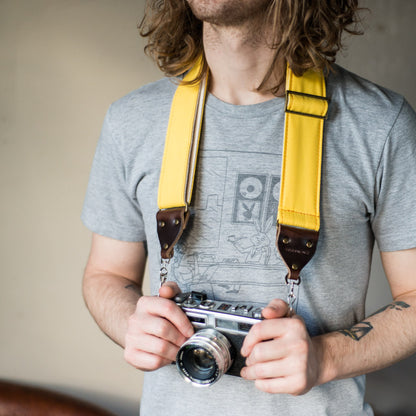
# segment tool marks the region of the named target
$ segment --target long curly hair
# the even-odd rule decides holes
[[[344,31],[353,34],[361,34],[359,27],[360,22],[358,0],[271,0],[265,17],[265,24],[271,25],[272,30],[269,45],[275,52],[271,65],[258,89],[263,91],[267,82],[272,76],[275,84],[267,90],[276,93],[285,81],[285,70],[287,62],[294,73],[299,76],[309,69],[315,68],[327,71],[335,61],[336,55],[342,47],[342,36]],[[156,63],[166,76],[178,76],[190,69],[198,56],[203,55],[202,22],[194,16],[186,0],[147,0],[144,18],[138,26],[141,36],[149,38],[145,51]],[[205,58],[202,70],[195,82],[205,75],[208,68]]]

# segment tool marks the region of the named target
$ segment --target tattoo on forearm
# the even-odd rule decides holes
[[[341,330],[337,331],[344,335],[351,338],[356,341],[358,341],[361,339],[370,332],[373,328],[372,324],[369,322],[362,322],[348,329]]]
[[[369,322],[365,321],[359,323],[348,329],[339,330],[338,332],[356,341],[361,340],[365,336],[372,330],[374,329],[373,325]],[[400,301],[396,301],[378,310],[369,317],[379,314],[387,310],[393,310],[402,311],[405,309],[410,307],[410,305],[404,302]]]
[[[395,310],[402,311],[402,310],[410,307],[410,305],[402,301],[395,301],[388,305],[387,305],[373,313],[370,317],[378,314],[390,309],[391,310]]]
[[[128,290],[130,290],[136,293],[136,294],[140,294],[141,293],[140,290],[136,285],[132,284],[129,284],[124,287],[124,288]]]

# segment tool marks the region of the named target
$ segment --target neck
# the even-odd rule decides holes
[[[262,82],[274,56],[274,51],[268,47],[263,33],[253,31],[253,27],[249,28],[218,27],[204,22],[204,51],[210,71],[210,82],[209,89],[212,94],[221,100],[232,104],[241,105],[255,104],[269,100],[276,96],[267,90],[267,86],[259,92],[258,87]]]

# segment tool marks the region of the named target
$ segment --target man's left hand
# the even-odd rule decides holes
[[[275,299],[263,310],[263,321],[253,326],[244,341],[241,352],[246,358],[246,365],[241,372],[242,377],[249,380],[255,380],[256,388],[269,393],[285,393],[293,395],[301,395],[306,393],[315,386],[319,375],[319,366],[318,353],[308,333],[305,325],[301,317],[297,315],[288,318],[288,306],[283,300]]]

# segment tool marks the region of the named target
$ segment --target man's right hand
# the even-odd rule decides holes
[[[187,339],[193,335],[194,330],[189,320],[183,311],[176,304],[172,299],[175,296],[180,292],[179,287],[173,282],[167,282],[159,289],[159,297],[149,296],[142,296],[138,301],[135,312],[130,316],[125,341],[125,349],[124,356],[126,361],[133,366],[144,371],[151,371],[162,367],[175,361],[178,350]]]

